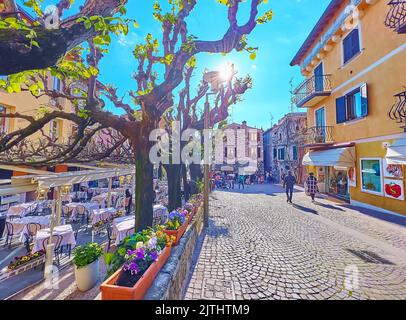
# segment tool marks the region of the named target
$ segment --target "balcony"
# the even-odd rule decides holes
[[[390,28],[393,29],[400,34],[405,34],[406,32],[406,0],[392,0],[387,4],[391,7],[386,17],[385,21],[385,25]]]
[[[307,147],[314,146],[314,147],[319,146],[323,146],[327,145],[334,144],[333,135],[333,127],[331,126],[321,126],[319,127],[312,127],[307,129],[305,133],[305,143]]]
[[[332,88],[331,75],[324,75],[320,76],[314,76],[306,80],[299,85],[293,92],[293,101],[298,108],[305,107],[312,107],[321,101],[326,97],[331,95]]]
[[[400,93],[395,95],[396,102],[391,108],[388,114],[390,119],[396,121],[400,126],[406,133],[406,91]]]

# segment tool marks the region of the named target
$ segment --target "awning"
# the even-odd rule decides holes
[[[388,164],[401,164],[406,165],[406,138],[402,139],[399,139],[389,147],[388,148],[387,152],[386,157]]]
[[[231,166],[222,166],[221,169],[221,171],[226,172],[234,172],[234,168]]]
[[[347,147],[345,148],[337,148],[319,151],[312,151],[306,154],[303,159],[302,164],[305,166],[317,166],[321,167],[328,166],[347,168],[355,167],[356,158],[355,155],[355,147]]]

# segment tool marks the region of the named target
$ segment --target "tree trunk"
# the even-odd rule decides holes
[[[188,201],[190,198],[190,187],[189,183],[187,179],[187,169],[185,164],[182,164],[181,170],[182,172],[182,176],[183,186],[185,201]]]
[[[170,165],[164,165],[167,173],[168,187],[168,210],[172,211],[182,206],[181,189],[181,164],[172,164]]]
[[[196,184],[197,181],[202,181],[203,179],[203,175],[201,170],[201,166],[197,164],[191,164],[190,166],[189,164],[190,173],[191,177],[190,190],[191,195],[197,194],[199,191]]]
[[[150,145],[147,135],[147,140],[143,139],[138,139],[135,147],[136,167],[136,186],[135,190],[136,214],[136,232],[152,226],[153,222],[153,204],[154,200],[153,179],[153,164],[151,163],[149,157]]]

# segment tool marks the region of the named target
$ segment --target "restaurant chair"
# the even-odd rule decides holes
[[[52,238],[52,242],[54,245],[54,253],[58,267],[60,264],[60,256],[62,252],[62,247],[61,245],[63,238],[61,235],[53,235]],[[42,243],[42,246],[45,251],[47,247],[50,242],[51,237],[47,237],[49,238],[44,239]]]
[[[126,237],[133,235],[135,232],[135,228],[127,230],[126,235]]]
[[[14,234],[14,228],[13,224],[7,221],[6,222],[6,237],[4,246],[5,248],[8,244],[8,249],[12,248],[11,247]]]
[[[78,234],[81,228],[81,224],[77,223],[76,224],[72,224],[72,228],[74,232],[74,237],[76,242],[79,242],[77,241],[78,237]],[[71,257],[72,247],[72,245],[70,244],[65,245],[67,246],[68,254],[69,258]]]
[[[27,233],[24,234],[25,240],[24,244],[26,248],[27,252],[27,253],[31,252],[31,245],[33,244],[34,238],[36,235],[38,231],[42,229],[42,227],[40,224],[36,223],[30,223],[28,224],[27,225]]]
[[[109,252],[111,245],[111,243],[115,241],[116,240],[116,236],[113,235],[113,229],[111,224],[110,223],[106,223],[105,226],[107,233],[108,241],[107,252]]]
[[[155,227],[156,225],[160,225],[162,222],[162,218],[164,214],[164,210],[162,209],[156,209],[158,210],[154,210],[153,215],[153,226]]]

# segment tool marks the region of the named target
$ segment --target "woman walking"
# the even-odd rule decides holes
[[[318,191],[319,193],[318,182],[316,177],[315,177],[313,172],[311,172],[306,180],[306,193],[308,196],[309,194],[311,198],[313,203],[315,202],[315,196]]]

